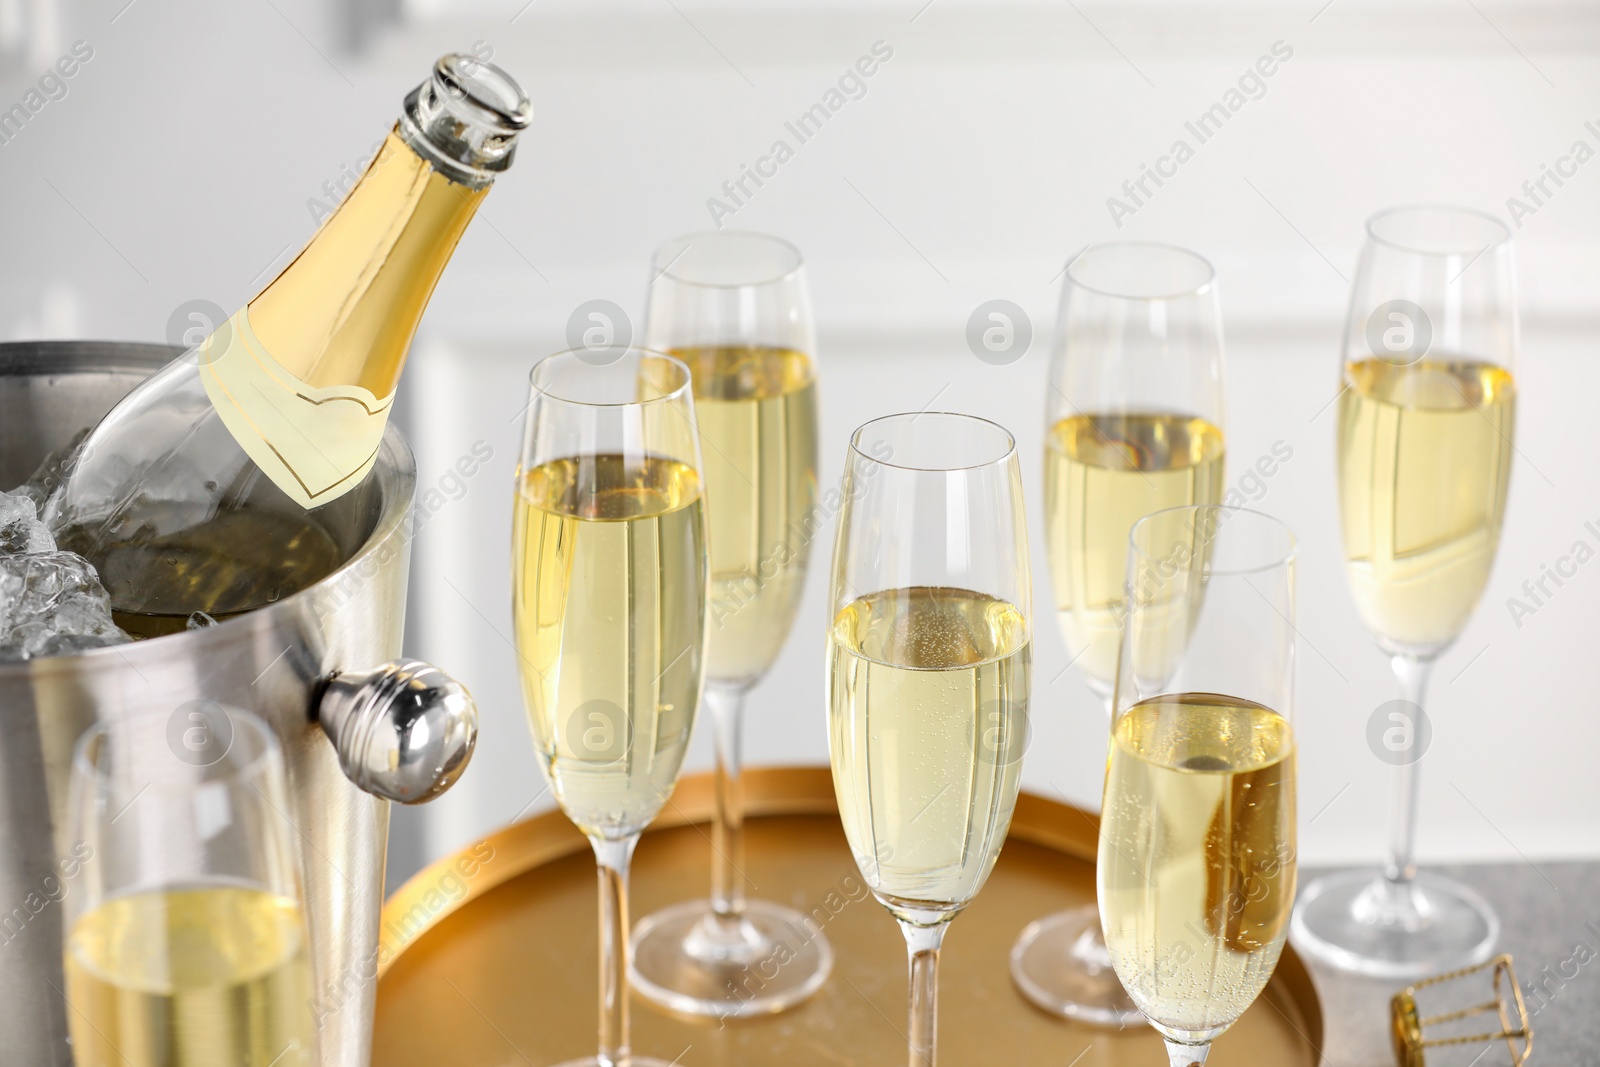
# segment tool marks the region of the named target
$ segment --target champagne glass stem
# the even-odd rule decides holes
[[[934,1067],[936,1048],[937,987],[937,969],[939,953],[948,923],[941,922],[934,925],[913,924],[902,919],[899,924],[907,944],[909,965],[909,1025],[908,1029],[909,1067]]]
[[[1111,970],[1113,966],[1102,928],[1097,917],[1092,927],[1079,936],[1072,945],[1071,954],[1083,968],[1091,974],[1098,974]],[[1107,692],[1103,697],[1108,725],[1114,718],[1113,692]]]
[[[1203,1067],[1210,1051],[1210,1044],[1200,1045],[1185,1044],[1168,1039],[1165,1043],[1170,1067]]]
[[[597,861],[600,919],[599,937],[600,955],[599,990],[600,999],[599,1048],[597,1059],[601,1067],[626,1067],[630,1061],[629,1008],[626,976],[629,938],[628,887],[629,867],[639,834],[620,839],[589,838]]]
[[[712,865],[712,908],[719,921],[724,924],[737,923],[745,912],[745,890],[742,871],[744,858],[741,732],[747,686],[708,683],[703,699],[711,711],[715,744],[715,812]]]
[[[1385,879],[1395,887],[1408,886],[1416,876],[1415,849],[1419,771],[1419,761],[1414,759],[1396,766],[1394,781],[1394,819],[1390,852],[1384,871]],[[1402,699],[1421,712],[1433,661],[1397,654],[1392,660],[1392,668],[1400,685]],[[1413,718],[1412,730],[1420,729],[1420,714]]]

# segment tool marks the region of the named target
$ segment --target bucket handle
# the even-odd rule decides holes
[[[356,786],[379,797],[407,804],[424,803],[444,793],[463,773],[473,753],[477,737],[477,707],[465,686],[431,664],[415,660],[396,660],[365,671],[343,671],[328,680],[316,705],[318,721],[334,746],[344,773]]]

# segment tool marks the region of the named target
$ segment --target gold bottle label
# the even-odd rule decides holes
[[[330,502],[358,485],[375,462],[394,395],[379,398],[358,385],[311,386],[276,362],[252,331],[245,306],[203,342],[199,354],[202,381],[214,407],[237,443],[282,491],[307,510]]]

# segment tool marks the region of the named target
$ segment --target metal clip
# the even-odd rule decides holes
[[[1392,1023],[1397,1062],[1401,1067],[1426,1067],[1424,1049],[1440,1047],[1487,1044],[1499,1040],[1505,1040],[1513,1067],[1524,1065],[1531,1054],[1532,1028],[1510,954],[1502,954],[1484,963],[1439,975],[1409,986],[1393,997],[1391,1003]],[[1416,999],[1419,990],[1469,977],[1487,970],[1493,971],[1493,999],[1468,1007],[1428,1016],[1421,1016]],[[1498,1032],[1467,1033],[1430,1037],[1425,1033],[1431,1029],[1435,1033],[1451,1024],[1489,1013],[1497,1014],[1500,1027]]]

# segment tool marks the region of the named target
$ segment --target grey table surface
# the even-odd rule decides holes
[[[1430,868],[1472,886],[1489,901],[1502,922],[1498,951],[1511,953],[1530,1014],[1534,1037],[1530,1067],[1600,1067],[1600,862],[1542,861]],[[1389,1000],[1407,982],[1361,978],[1319,963],[1302,953],[1313,974],[1323,1004],[1326,1026],[1323,1063],[1329,1067],[1393,1067],[1395,1060],[1389,1029]],[[1497,1067],[1510,1061],[1502,1044],[1483,1053],[1476,1067]],[[1479,1049],[1461,1058],[1430,1057],[1428,1062],[1468,1064]],[[1301,873],[1305,885],[1331,869],[1307,869]]]

